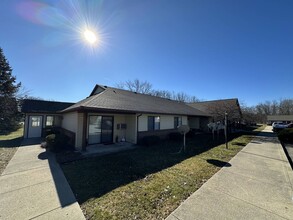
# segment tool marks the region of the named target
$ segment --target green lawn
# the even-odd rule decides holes
[[[167,141],[152,147],[144,147],[131,151],[78,161],[62,165],[63,170],[81,206],[86,217],[93,219],[164,219],[183,201],[219,170],[219,169],[242,149],[253,137],[253,132],[245,134],[230,135],[229,150],[225,149],[225,145],[222,139],[215,142],[209,134],[202,134],[195,137],[187,139],[187,152],[184,154],[177,154],[182,143]]]
[[[7,135],[0,135],[0,174],[3,172],[8,163],[11,159],[19,146],[21,144],[23,133],[23,128],[18,129],[18,130]]]

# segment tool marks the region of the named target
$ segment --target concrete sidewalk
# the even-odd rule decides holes
[[[0,219],[64,219],[85,219],[85,218],[73,194],[61,169],[55,159],[54,155],[40,148],[40,144],[25,143],[19,148],[0,177]]]
[[[166,220],[208,219],[293,219],[293,203],[292,199],[293,193],[293,172],[283,150],[281,145],[275,136],[271,131],[271,127],[269,126],[241,151],[229,162],[231,166],[227,166],[223,168],[210,179],[205,184],[178,207]]]

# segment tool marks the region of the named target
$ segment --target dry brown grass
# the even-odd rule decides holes
[[[15,153],[17,149],[21,143],[23,134],[23,128],[20,128],[20,129],[7,135],[0,135],[0,176]]]

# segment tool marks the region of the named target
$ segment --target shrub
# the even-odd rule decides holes
[[[186,135],[187,138],[192,138],[196,136],[195,132],[197,131],[193,130],[190,130]]]
[[[175,141],[183,140],[182,139],[183,135],[181,133],[177,132],[173,132],[169,134],[169,139]]]
[[[160,142],[160,137],[153,135],[151,136],[146,136],[141,139],[140,144],[144,146],[150,146],[156,144]]]
[[[59,152],[63,150],[69,149],[70,147],[68,143],[69,141],[69,137],[66,136],[66,135],[59,133],[55,134],[51,134],[47,136],[46,137],[47,147],[48,147],[50,151],[55,152]]]
[[[278,137],[281,142],[292,143],[293,143],[293,128],[288,128],[284,129],[278,133]]]
[[[54,127],[47,127],[49,128],[45,128],[44,132],[45,136],[46,137],[51,134],[60,134],[61,133],[59,129]]]

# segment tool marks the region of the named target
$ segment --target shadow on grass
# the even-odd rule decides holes
[[[213,159],[207,159],[207,162],[214,165],[218,167],[231,167],[231,164],[227,162],[219,160]]]
[[[91,198],[99,197],[121,186],[137,180],[145,178],[149,174],[155,173],[179,163],[189,158],[204,152],[219,145],[224,143],[224,138],[213,141],[211,134],[200,134],[191,139],[187,139],[187,153],[177,153],[180,149],[182,145],[182,142],[177,142],[165,141],[151,147],[140,147],[132,151],[122,152],[110,155],[77,161],[61,165],[67,179],[75,194],[79,203],[81,204]],[[242,135],[241,133],[228,135],[230,140],[231,140]],[[214,165],[219,167],[220,163]]]
[[[246,146],[246,144],[241,142],[232,142],[232,145],[242,146]]]
[[[19,137],[17,138],[16,138],[8,140],[0,140],[0,147],[5,148],[19,147],[23,139],[23,137]]]
[[[255,125],[244,127],[243,130],[249,132],[256,132],[254,130],[258,129],[263,126],[261,125],[257,124],[259,125]]]

